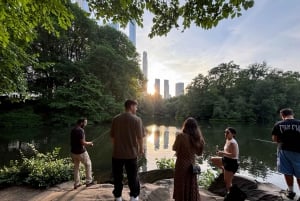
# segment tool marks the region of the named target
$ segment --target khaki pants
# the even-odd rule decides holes
[[[79,185],[80,183],[80,179],[79,168],[80,162],[84,164],[85,168],[86,178],[86,184],[91,183],[92,181],[92,166],[91,161],[89,155],[87,151],[83,152],[85,153],[79,154],[73,154],[72,152],[72,158],[74,165],[74,182],[75,180],[74,186]]]

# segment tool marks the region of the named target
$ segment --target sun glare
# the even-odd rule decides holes
[[[149,85],[148,84],[147,89],[148,94],[153,95],[155,94],[155,89],[154,85]]]

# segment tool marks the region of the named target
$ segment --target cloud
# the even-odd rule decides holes
[[[171,83],[183,81],[186,85],[200,73],[205,75],[212,68],[222,63],[232,61],[242,67],[246,67],[254,63],[266,61],[270,66],[287,70],[300,71],[300,59],[298,55],[300,51],[300,16],[298,12],[300,8],[299,0],[282,1],[284,0],[266,0],[262,1],[255,1],[255,6],[247,11],[239,18],[223,20],[217,27],[210,30],[204,30],[198,27],[192,27],[183,33],[179,30],[172,30],[167,36],[157,37],[149,39],[148,35],[150,31],[151,23],[151,17],[146,15],[144,19],[145,27],[137,29],[137,50],[140,52],[147,51],[148,55],[149,79],[159,78],[170,80],[170,89],[172,89]]]

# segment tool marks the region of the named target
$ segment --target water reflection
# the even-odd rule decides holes
[[[276,145],[252,139],[258,139],[269,140],[271,127],[262,127],[255,125],[230,125],[235,127],[238,132],[237,138],[240,148],[240,173],[246,174],[259,180],[270,181],[270,177],[273,180],[281,181],[284,186],[283,176],[276,173]],[[4,131],[0,129],[0,153],[2,157],[0,163],[1,166],[9,164],[9,160],[19,159],[18,151],[23,148],[26,149],[25,144],[28,143],[34,144],[40,152],[52,151],[56,147],[61,147],[61,155],[64,157],[70,155],[69,144],[69,140],[70,128],[55,129],[45,128],[32,131],[24,129],[16,130],[13,129]],[[153,170],[157,168],[155,161],[164,158],[175,158],[172,146],[176,138],[176,134],[180,129],[179,127],[168,125],[149,124],[146,128],[145,147],[145,153],[146,159],[139,160],[142,164],[141,171]],[[111,170],[111,145],[109,131],[110,124],[103,126],[86,126],[86,136],[87,140],[95,140],[94,146],[88,148],[89,153],[92,161],[94,174],[97,180],[101,182],[105,181],[110,174]],[[219,124],[214,125],[210,124],[200,123],[202,132],[206,141],[205,151],[203,155],[200,159],[206,167],[210,166],[208,159],[215,154],[215,146],[223,147],[224,143],[224,128],[228,126]],[[2,133],[6,133],[6,135],[1,135]]]
[[[164,133],[164,149],[168,149],[169,147],[169,129],[170,128],[166,127]]]

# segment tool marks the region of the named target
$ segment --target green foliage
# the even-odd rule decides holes
[[[265,63],[260,63],[253,64],[246,68],[241,69],[240,67],[232,62],[221,64],[210,70],[207,76],[198,75],[187,88],[187,93],[186,95],[165,101],[169,112],[176,118],[178,115],[182,117],[192,116],[198,119],[247,122],[268,123],[273,122],[277,119],[279,110],[284,107],[289,107],[294,108],[296,115],[299,111],[299,105],[300,92],[295,89],[300,87],[300,74],[297,72],[285,72],[273,69]]]
[[[168,158],[170,159],[164,158],[160,158],[162,159],[155,159],[156,161],[156,165],[158,169],[174,169],[175,167],[175,163],[173,158]]]
[[[71,25],[72,15],[68,8],[69,0],[38,1],[32,0],[23,0],[21,1],[1,1],[0,4],[0,62],[0,81],[1,79],[0,93],[23,92],[24,94],[25,90],[19,90],[24,88],[26,88],[24,73],[27,66],[31,66],[37,63],[37,55],[28,52],[28,48],[30,44],[37,36],[37,28],[41,28],[52,34],[58,36],[59,34],[57,27],[65,29]]]
[[[25,106],[27,107],[22,107],[18,109],[11,110],[10,112],[1,112],[0,115],[0,126],[5,127],[34,127],[39,126],[43,123],[40,115],[35,114],[33,108],[30,106]]]
[[[3,186],[17,184],[15,185],[23,184],[32,186],[36,188],[45,188],[67,181],[71,180],[73,173],[73,166],[70,158],[59,158],[59,154],[60,148],[55,148],[52,152],[48,152],[44,154],[38,152],[32,144],[28,144],[29,149],[27,153],[21,152],[22,160],[20,161],[12,161],[9,167],[3,167],[0,171],[0,186]]]
[[[153,25],[150,33],[149,34],[150,37],[165,35],[173,28],[180,28],[179,22],[183,23],[181,26],[182,30],[189,28],[193,24],[204,29],[209,29],[218,25],[219,21],[228,18],[234,18],[242,15],[242,11],[251,8],[254,4],[254,0],[233,0],[235,1],[220,0],[216,1],[212,0],[203,1],[193,0],[188,0],[183,3],[179,0],[162,1],[152,0],[128,1],[123,0],[121,1],[114,1],[108,0],[104,1],[92,0],[87,0],[90,8],[94,11],[95,15],[107,22],[111,21],[120,23],[124,28],[130,21],[134,20],[139,26],[143,26],[143,15],[145,11],[149,12],[153,14],[153,20],[152,18]]]
[[[208,189],[211,184],[215,179],[216,177],[213,171],[214,170],[208,169],[204,172],[201,172],[201,173],[198,180],[199,185],[205,187],[203,188]]]

